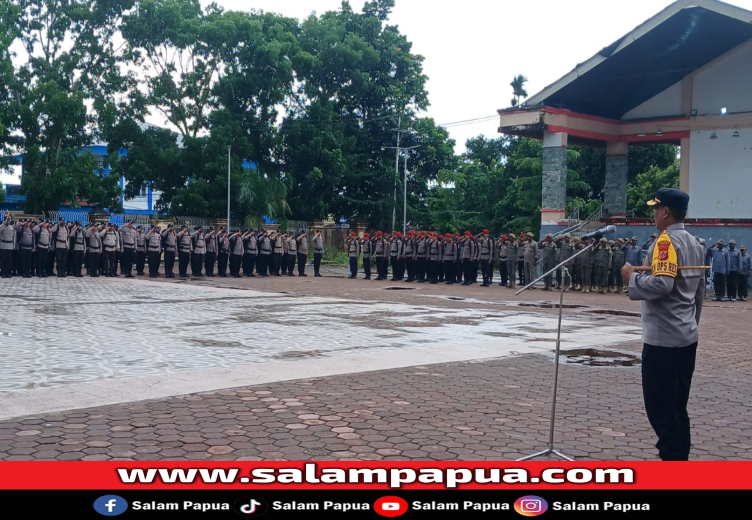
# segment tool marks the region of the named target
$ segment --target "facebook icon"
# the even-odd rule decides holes
[[[122,497],[114,495],[107,495],[100,497],[94,502],[93,506],[96,512],[104,516],[117,516],[125,512],[128,508],[128,502]]]

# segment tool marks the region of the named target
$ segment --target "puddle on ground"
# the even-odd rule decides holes
[[[611,367],[627,367],[638,366],[642,363],[640,357],[629,354],[613,351],[594,349],[579,349],[575,350],[562,351],[562,356],[565,362],[569,364],[576,364],[588,366]]]
[[[596,310],[588,310],[583,312],[594,314],[602,314],[620,316],[637,317],[641,317],[641,313],[628,311],[618,310],[598,309]]]
[[[531,307],[551,309],[552,308],[559,308],[559,304],[551,302],[517,302],[516,305],[523,307]],[[561,306],[565,309],[585,308],[589,306],[584,305],[571,304],[564,304]]]
[[[240,347],[245,348],[247,346],[239,342],[230,342],[224,341],[210,340],[191,338],[188,342],[204,347],[210,347],[229,348],[234,347],[236,348]]]
[[[395,286],[391,287],[386,287],[382,289],[384,290],[414,290],[417,288],[415,287],[404,287]]]

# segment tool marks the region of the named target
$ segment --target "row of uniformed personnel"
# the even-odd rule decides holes
[[[0,227],[0,272],[5,279],[13,275],[46,277],[55,271],[58,277],[74,276],[81,277],[83,264],[91,277],[105,276],[117,277],[119,263],[121,274],[131,278],[134,264],[138,275],[143,275],[148,258],[149,277],[158,277],[161,260],[164,256],[166,278],[174,278],[174,263],[178,260],[179,277],[187,277],[187,270],[190,263],[193,276],[203,277],[202,269],[212,278],[217,265],[219,276],[227,276],[228,265],[232,276],[241,277],[241,267],[245,276],[253,276],[254,266],[259,276],[294,276],[293,271],[297,260],[299,276],[304,276],[308,252],[307,233],[294,234],[263,231],[257,235],[253,230],[228,231],[222,227],[218,232],[213,226],[206,233],[199,225],[190,232],[185,224],[178,230],[171,224],[164,229],[154,226],[148,231],[129,222],[121,228],[112,223],[83,225],[78,222],[66,222],[62,220],[54,224],[46,220],[38,222],[26,218],[16,223],[7,215]],[[320,232],[313,237],[315,274],[320,277],[319,269],[324,250]]]
[[[574,239],[568,234],[555,239],[548,234],[540,244],[535,241],[533,234],[529,232],[517,238],[514,234],[504,235],[495,240],[491,238],[487,229],[476,237],[470,232],[440,235],[434,232],[410,231],[405,235],[396,231],[390,234],[379,231],[373,238],[366,232],[361,240],[354,232],[345,242],[350,262],[350,278],[357,277],[358,261],[362,254],[365,279],[371,279],[372,259],[376,264],[377,280],[388,279],[388,264],[392,266],[392,281],[423,282],[469,285],[476,282],[481,272],[484,287],[490,286],[493,275],[494,265],[498,263],[500,286],[516,287],[515,267],[519,276],[519,283],[524,285],[535,279],[535,269],[540,255],[544,272],[572,257],[571,262],[565,264],[568,276],[564,277],[561,269],[556,272],[557,286],[565,285],[565,291],[571,287],[575,290],[619,293],[623,291],[620,271],[626,261],[640,266],[640,249],[635,236],[630,240],[620,239],[616,242],[601,239],[595,247],[577,256],[573,256],[588,245],[591,241]],[[553,274],[544,280],[544,290],[550,290],[553,285]]]

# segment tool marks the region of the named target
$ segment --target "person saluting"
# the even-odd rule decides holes
[[[687,411],[687,406],[698,346],[698,328],[705,290],[703,269],[679,270],[680,266],[701,266],[704,258],[703,248],[685,228],[683,223],[687,212],[689,196],[673,187],[658,190],[655,198],[646,203],[653,208],[656,227],[661,233],[648,249],[645,264],[651,266],[651,272],[638,273],[630,263],[626,263],[621,272],[624,281],[629,284],[629,299],[642,301],[643,336],[642,377],[643,394],[647,416],[658,437],[657,448],[663,461],[687,461],[690,453],[690,422]]]

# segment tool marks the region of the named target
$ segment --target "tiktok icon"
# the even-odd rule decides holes
[[[243,497],[235,502],[234,506],[234,510],[239,514],[246,517],[251,516],[259,517],[268,511],[268,506],[265,501],[257,497]]]

